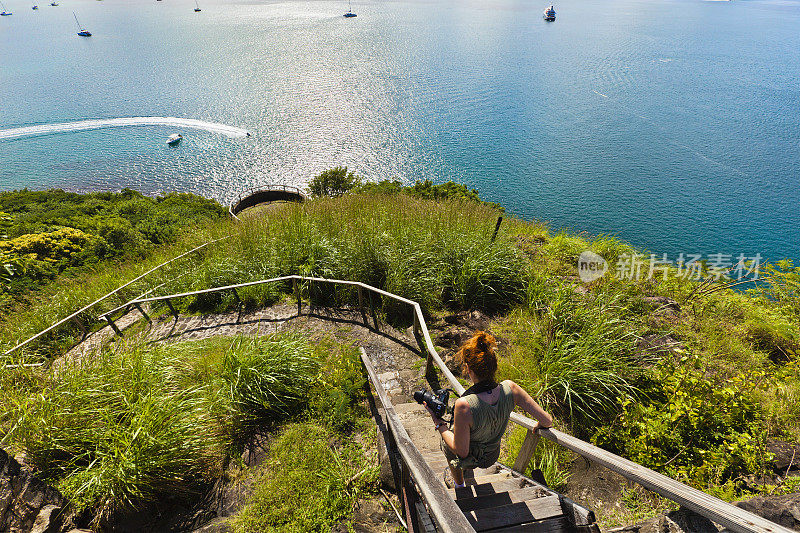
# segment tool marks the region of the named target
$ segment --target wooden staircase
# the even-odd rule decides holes
[[[534,481],[497,463],[493,467],[465,472],[466,488],[448,489],[450,495],[476,531],[551,532],[571,531],[570,524],[562,509],[559,495]],[[427,464],[444,484],[443,475],[448,463],[439,445],[441,438],[433,428],[432,420],[422,406],[416,403],[402,403],[394,406],[395,412]]]

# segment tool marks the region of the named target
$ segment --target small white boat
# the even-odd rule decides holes
[[[169,146],[174,146],[181,142],[182,138],[182,134],[173,134],[168,137],[166,144],[171,145]]]

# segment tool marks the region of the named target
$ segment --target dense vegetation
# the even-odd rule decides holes
[[[61,190],[0,192],[0,262],[3,272],[0,282],[0,305],[3,297],[18,296],[51,280],[64,271],[87,267],[112,258],[131,257],[141,258],[150,255],[157,246],[175,242],[180,233],[199,224],[224,216],[226,212],[217,202],[190,194],[172,193],[153,198],[126,189],[119,193],[101,193],[81,194],[65,192]]]
[[[6,346],[41,328],[52,317],[63,316],[156,263],[204,241],[227,236],[197,256],[157,272],[131,292],[153,289],[155,294],[166,294],[294,274],[357,280],[418,301],[431,319],[451,310],[480,309],[493,315],[492,330],[502,339],[500,377],[517,380],[556,414],[560,427],[633,460],[728,499],[777,490],[765,446],[768,440],[800,441],[800,379],[797,366],[800,324],[800,269],[787,261],[762,269],[761,280],[747,291],[732,290],[724,280],[701,282],[670,276],[626,280],[610,274],[588,284],[577,279],[577,255],[591,249],[611,263],[634,249],[609,235],[590,239],[549,230],[545,225],[506,218],[496,240],[491,239],[500,209],[476,200],[464,186],[419,184],[407,187],[389,181],[373,185],[355,183],[348,193],[268,210],[236,223],[227,220],[208,224],[148,258],[43,289],[47,302],[4,318],[0,331]],[[216,293],[175,301],[183,312],[225,311],[240,305],[232,293]],[[312,401],[303,410],[316,413],[313,423],[287,428],[287,435],[325,436],[345,415],[333,410],[314,410]],[[568,454],[544,444],[534,460],[555,487],[564,481]],[[300,289],[317,304],[356,304],[356,291],[319,284],[306,284]],[[266,284],[238,291],[245,306],[265,305],[279,300],[291,292],[289,284]],[[207,411],[225,439],[214,446],[229,446],[248,421],[216,407]],[[38,360],[70,343],[76,332],[66,328],[18,356],[22,361]],[[375,297],[374,302],[387,320],[400,325],[409,325],[409,308]],[[292,474],[277,475],[277,467],[266,465],[265,475],[275,492],[300,483]],[[261,510],[242,515],[242,528],[251,528],[276,502],[268,492],[259,498]],[[314,458],[292,457],[299,473],[321,467]],[[5,371],[8,382],[43,379],[32,373]],[[351,451],[345,446],[334,451],[345,466],[356,468]],[[310,509],[341,509],[342,502],[309,502]],[[509,454],[512,459],[522,437],[513,434]],[[17,415],[9,410],[4,417],[4,433]],[[329,405],[349,405],[338,392]],[[4,441],[26,442],[19,430]],[[653,304],[653,297],[669,297],[670,305]],[[88,321],[111,303],[84,317]],[[337,412],[325,420],[321,413]]]
[[[24,369],[2,375],[0,426],[2,448],[24,449],[30,461],[81,510],[87,509],[94,515],[93,524],[99,528],[113,515],[139,509],[158,499],[177,500],[198,496],[203,487],[222,475],[225,462],[239,460],[242,448],[257,432],[278,431],[287,423],[292,424],[278,441],[283,452],[303,445],[308,434],[328,436],[317,444],[323,448],[340,431],[351,431],[363,416],[357,406],[363,381],[355,348],[324,341],[315,345],[293,332],[258,338],[220,338],[161,346],[147,346],[140,343],[121,343],[82,361],[51,369],[44,373]],[[344,491],[294,494],[293,505],[306,496],[316,507],[302,506],[305,518],[267,517],[258,529],[247,525],[257,519],[243,519],[241,531],[265,531],[270,526],[303,525],[302,530],[317,530],[307,524],[335,522],[347,516],[353,497],[375,481],[375,471],[359,447],[351,443],[347,449],[328,451],[313,460],[327,460],[339,470],[322,470],[332,487],[342,485],[366,468],[358,482],[351,481]],[[286,459],[280,474],[286,478],[302,475],[306,485],[317,475]],[[346,462],[335,460],[346,455]]]

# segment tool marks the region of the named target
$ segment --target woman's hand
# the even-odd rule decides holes
[[[434,412],[428,405],[425,401],[423,404],[426,409],[429,413],[430,414],[435,426],[437,426],[441,423],[442,424],[446,423],[443,419],[439,418]]]

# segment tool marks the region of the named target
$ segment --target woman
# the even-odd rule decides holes
[[[496,345],[494,337],[482,331],[478,332],[460,348],[457,356],[473,385],[455,402],[452,429],[429,409],[436,429],[442,436],[441,448],[447,457],[455,488],[465,487],[463,469],[487,468],[496,462],[500,454],[500,443],[515,405],[536,418],[536,429],[552,427],[552,417],[533,400],[529,394],[513,381],[507,380],[499,384],[494,381],[497,368]]]

